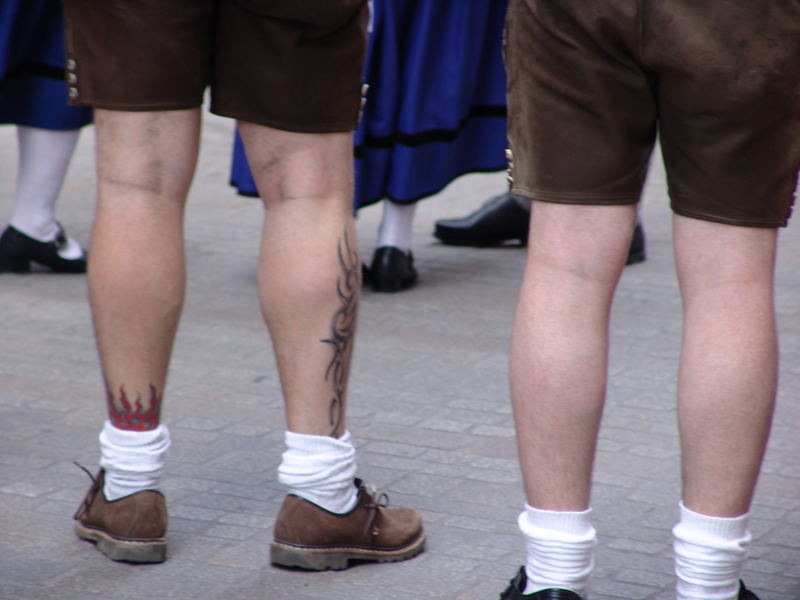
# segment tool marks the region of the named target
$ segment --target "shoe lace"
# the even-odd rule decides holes
[[[100,490],[99,478],[95,477],[91,472],[82,465],[75,461],[74,464],[82,470],[88,475],[92,482],[91,486],[78,509],[72,518],[77,519],[87,512],[95,497]]]
[[[360,491],[363,495],[363,506],[368,512],[368,516],[366,528],[372,536],[377,536],[380,532],[380,509],[389,507],[389,496],[384,492],[378,492],[377,487],[372,483],[368,488],[362,483],[360,486]]]

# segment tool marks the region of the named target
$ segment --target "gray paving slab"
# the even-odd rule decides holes
[[[164,482],[171,513],[169,561],[161,565],[139,566],[112,563],[72,534],[71,517],[88,483],[71,461],[97,464],[96,437],[105,413],[83,276],[0,275],[0,596],[3,600],[166,599],[464,599],[496,598],[523,558],[523,545],[514,524],[523,501],[509,408],[506,357],[513,308],[524,261],[524,250],[454,248],[437,244],[431,235],[434,219],[464,214],[504,187],[504,174],[465,176],[418,207],[414,250],[420,272],[419,287],[397,295],[364,294],[352,377],[349,427],[358,446],[361,475],[385,489],[394,501],[422,508],[429,534],[428,550],[415,560],[389,565],[365,565],[334,573],[301,573],[268,565],[269,532],[284,492],[274,476],[282,445],[283,418],[278,379],[256,300],[255,269],[261,209],[257,201],[236,196],[227,184],[232,124],[211,116],[205,120],[202,153],[187,215],[189,277],[186,307],[175,350],[164,415],[175,439]],[[670,530],[677,511],[679,472],[674,402],[676,362],[680,339],[680,305],[674,277],[665,176],[656,161],[641,205],[647,236],[648,261],[625,270],[614,309],[609,394],[596,469],[593,505],[600,541],[591,598],[598,600],[668,600],[673,586]],[[781,234],[776,296],[782,340],[782,372],[776,423],[753,510],[754,549],[744,576],[763,600],[800,600],[800,232],[797,220]],[[84,131],[57,212],[70,234],[88,243],[94,201],[93,132]],[[8,220],[16,166],[15,131],[0,127],[0,222]],[[365,257],[375,248],[379,206],[361,211],[357,224]]]

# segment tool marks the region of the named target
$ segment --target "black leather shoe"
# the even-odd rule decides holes
[[[517,575],[511,581],[509,586],[500,596],[500,600],[584,600],[576,593],[569,590],[558,588],[551,588],[525,595],[523,592],[527,583],[527,578],[524,567],[521,567]]]
[[[451,245],[484,247],[516,242],[523,246],[527,244],[530,212],[521,206],[508,192],[490,199],[476,211],[464,218],[439,220],[435,224],[434,236],[445,244]]]
[[[48,242],[42,242],[28,236],[11,226],[7,227],[0,238],[0,272],[27,273],[31,272],[31,263],[35,262],[49,268],[52,272],[63,273],[85,273],[87,264],[86,253],[82,252],[80,257],[73,259],[65,259],[58,253],[67,243],[67,237],[59,223],[58,235],[55,240]]]
[[[369,284],[374,292],[398,292],[412,287],[417,281],[417,272],[413,265],[413,256],[410,251],[406,253],[396,247],[384,246],[375,250],[369,272]]]
[[[443,244],[482,247],[516,242],[522,246],[527,246],[530,211],[524,208],[508,193],[490,199],[480,208],[469,216],[460,219],[436,220],[434,234]],[[641,223],[637,220],[633,235],[626,265],[643,262],[646,258],[645,237]]]
[[[646,260],[645,241],[645,237],[643,227],[639,221],[637,220],[633,234],[629,251],[628,257],[626,261],[626,265],[629,265],[642,262]]]
[[[759,600],[755,593],[754,593],[745,587],[744,582],[740,580],[740,588],[738,598],[738,600]]]

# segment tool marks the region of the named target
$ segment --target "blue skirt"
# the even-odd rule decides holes
[[[67,106],[67,88],[64,78],[65,53],[63,16],[60,0],[0,0],[0,124],[15,124],[54,130],[68,130],[80,128],[92,121],[91,108]]]
[[[365,73],[369,89],[363,115],[355,136],[356,209],[387,198],[401,204],[408,204],[439,192],[455,178],[469,172],[505,170],[506,126],[505,76],[502,58],[502,34],[507,2],[502,0],[375,0],[373,7],[373,20]],[[237,133],[234,147],[231,183],[244,195],[258,195]]]

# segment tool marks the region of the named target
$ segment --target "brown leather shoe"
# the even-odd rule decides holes
[[[139,563],[152,563],[163,562],[166,558],[166,544],[165,535],[167,523],[167,514],[165,498],[160,492],[153,490],[142,491],[114,501],[107,501],[103,492],[105,471],[101,469],[96,478],[92,477],[92,484],[75,516],[75,531],[80,538],[96,543],[97,548],[112,560]]]
[[[358,488],[358,501],[356,507],[346,514],[334,514],[296,495],[287,495],[276,520],[274,538],[271,548],[271,562],[278,565],[315,570],[339,570],[347,568],[350,560],[358,560],[378,562],[393,562],[408,559],[423,551],[425,540],[421,515],[418,510],[402,507],[388,508],[388,499],[385,493],[374,497],[368,492],[360,479],[356,479],[355,484]]]

